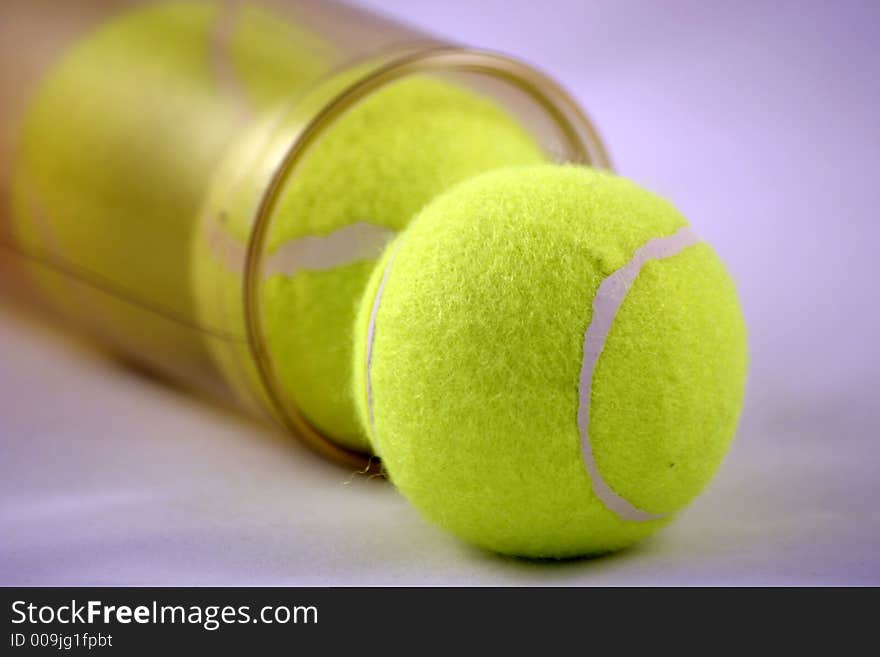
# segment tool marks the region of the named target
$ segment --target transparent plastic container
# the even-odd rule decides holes
[[[298,167],[340,117],[380,89],[411,76],[428,76],[453,83],[493,100],[524,126],[551,160],[610,167],[602,142],[575,101],[544,75],[514,59],[443,42],[380,16],[328,0],[262,0],[258,2],[166,2],[5,0],[0,8],[0,105],[0,276],[7,293],[43,307],[54,317],[91,335],[122,356],[182,383],[278,422],[323,454],[352,467],[370,467],[371,457],[341,446],[311,426],[279,381],[276,355],[268,345],[258,289],[270,266],[267,236],[278,215],[278,200],[298,174]],[[221,274],[193,276],[201,251],[223,264]],[[232,243],[216,228],[231,218],[241,239]]]

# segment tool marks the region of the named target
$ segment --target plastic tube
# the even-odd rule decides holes
[[[550,159],[609,167],[604,147],[575,101],[545,76],[513,59],[445,43],[386,19],[343,4],[313,0],[245,2],[132,2],[91,0],[63,3],[5,0],[0,25],[0,222],[4,286],[135,362],[280,423],[325,455],[359,468],[370,458],[325,436],[306,419],[278,376],[278,354],[267,339],[260,284],[272,269],[269,236],[286,189],[295,182],[301,164],[345,113],[391,84],[416,76],[447,81],[490,99],[522,124]],[[358,250],[369,237],[353,231],[346,248]]]

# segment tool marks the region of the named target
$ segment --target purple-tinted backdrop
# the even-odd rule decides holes
[[[471,550],[424,523],[387,485],[350,476],[234,416],[113,368],[4,306],[0,335],[0,584],[124,583],[160,584],[519,583],[552,584],[667,583],[880,583],[880,514],[876,509],[880,466],[877,262],[880,150],[880,4],[873,2],[657,2],[366,0],[362,3],[463,43],[514,53],[551,73],[575,94],[598,124],[620,172],[672,199],[726,261],[738,282],[749,325],[752,362],[746,410],[737,442],[717,481],[674,527],[629,554],[556,566],[518,563]]]

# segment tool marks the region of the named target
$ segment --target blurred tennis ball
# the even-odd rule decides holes
[[[536,143],[514,119],[492,101],[455,84],[424,77],[410,77],[383,87],[352,107],[327,128],[308,151],[280,193],[266,239],[267,249],[259,295],[268,355],[284,393],[312,426],[335,442],[363,453],[371,448],[360,426],[351,389],[352,331],[360,298],[372,268],[386,245],[429,200],[457,182],[500,166],[541,162],[545,158]],[[255,136],[246,141],[228,171],[215,181],[218,199],[211,202],[207,218],[214,248],[198,247],[194,260],[195,286],[208,314],[225,305],[216,298],[236,298],[242,280],[218,270],[242,269],[223,262],[242,258],[262,184],[234,188],[241,162],[259,161],[261,149],[271,148],[271,138]]]
[[[218,163],[238,133],[291,97],[333,64],[331,51],[291,22],[254,5],[199,2],[158,2],[118,13],[76,42],[48,72],[28,109],[20,133],[13,192],[15,238],[25,250],[62,266],[65,276],[43,267],[32,269],[46,295],[57,307],[133,351],[152,357],[160,353],[168,363],[204,362],[208,357],[202,335],[191,327],[197,322],[193,291],[187,283],[199,212]],[[71,273],[97,286],[91,290],[72,283]]]

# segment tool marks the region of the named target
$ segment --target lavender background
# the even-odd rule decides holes
[[[364,0],[363,4],[461,42],[512,53],[549,71],[576,95],[598,124],[620,172],[674,200],[727,263],[738,281],[750,329],[752,364],[747,402],[738,439],[715,484],[674,525],[654,539],[615,557],[539,565],[494,556],[470,548],[422,521],[388,485],[344,472],[238,416],[129,373],[0,301],[0,584],[873,584],[880,584],[880,464],[878,382],[880,371],[876,252],[880,196],[880,3],[772,2],[533,1]]]

